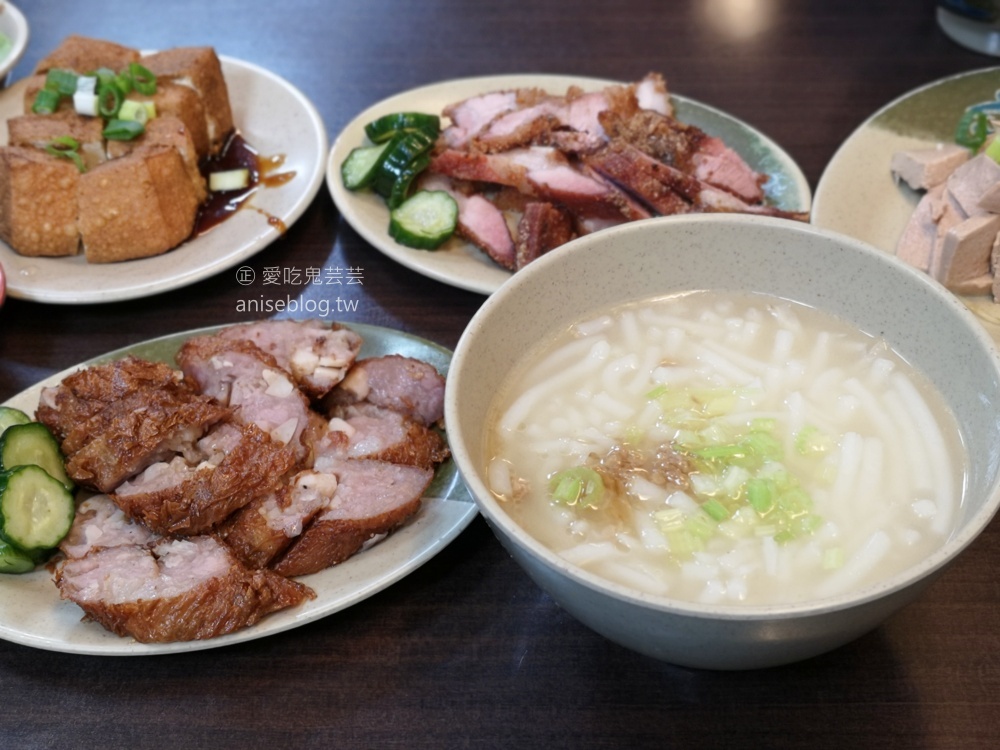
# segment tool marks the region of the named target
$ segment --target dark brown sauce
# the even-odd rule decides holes
[[[200,208],[191,237],[197,237],[217,226],[243,208],[249,208],[259,212],[267,218],[268,223],[284,233],[287,228],[283,221],[249,204],[249,199],[261,188],[277,187],[285,184],[295,177],[295,171],[279,171],[286,161],[284,155],[262,157],[239,133],[233,133],[220,153],[202,163],[201,170],[207,183],[210,173],[245,168],[249,171],[249,181],[247,187],[238,190],[211,192]]]

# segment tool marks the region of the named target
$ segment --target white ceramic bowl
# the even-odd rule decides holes
[[[867,632],[914,598],[983,530],[1000,505],[1000,354],[965,306],[935,282],[884,253],[853,239],[802,223],[756,216],[703,215],[648,220],[586,236],[552,252],[516,274],[485,302],[460,339],[449,371],[445,414],[453,456],[482,513],[510,554],[553,599],[587,626],[626,647],[679,665],[717,669],[749,669],[793,662],[831,650]],[[930,378],[953,409],[964,432],[970,457],[967,490],[957,529],[941,548],[911,569],[851,594],[814,602],[775,606],[701,605],[645,594],[585,572],[538,543],[516,524],[489,492],[485,479],[487,418],[493,396],[530,344],[590,312],[625,301],[695,289],[749,290],[773,294],[825,309],[883,337]]]
[[[30,35],[27,20],[19,9],[9,2],[0,2],[0,31],[10,40],[11,46],[7,54],[0,58],[0,86],[6,85],[11,71],[20,60],[26,50]]]

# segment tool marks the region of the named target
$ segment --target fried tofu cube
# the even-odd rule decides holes
[[[194,187],[200,204],[206,199],[208,194],[206,180],[199,167],[199,154],[196,148],[189,129],[181,119],[170,115],[156,117],[146,123],[145,132],[140,136],[130,141],[108,141],[107,150],[109,158],[119,158],[139,148],[156,145],[164,145],[176,148],[184,160],[185,167]]]
[[[157,92],[151,96],[142,95],[135,92],[129,94],[127,98],[139,101],[152,101],[158,116],[171,116],[177,118],[183,122],[190,135],[200,159],[209,156],[211,152],[211,144],[204,104],[197,92],[188,86],[168,81],[157,81]]]
[[[199,202],[181,156],[176,148],[165,146],[146,146],[119,158],[110,160],[81,176],[79,196],[80,233],[88,262],[103,263],[155,256],[171,249],[190,237],[197,215]]]
[[[7,120],[9,145],[26,146],[43,149],[54,140],[66,136],[73,138],[80,144],[79,151],[87,170],[106,160],[103,132],[103,124],[100,119],[78,115],[73,113],[46,115],[25,114]]]
[[[222,70],[221,61],[212,47],[179,47],[144,56],[140,62],[156,76],[158,87],[162,81],[169,81],[190,87],[200,95],[204,107],[211,154],[218,154],[235,128],[227,87]]]
[[[77,201],[80,172],[71,161],[28,147],[6,146],[0,148],[0,237],[19,254],[30,256],[66,256],[78,254],[79,249]]]
[[[77,35],[69,35],[54,50],[36,65],[34,73],[44,73],[52,69],[65,69],[80,73],[90,72],[103,67],[119,72],[128,67],[131,62],[139,62],[141,55],[138,50],[113,42]]]

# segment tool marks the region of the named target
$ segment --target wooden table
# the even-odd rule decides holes
[[[675,667],[633,654],[594,634],[563,612],[516,567],[478,518],[448,548],[407,578],[354,607],[289,632],[221,649],[154,657],[101,657],[69,655],[0,642],[0,748],[107,747],[154,748],[415,747],[634,747],[985,748],[1000,743],[1000,531],[995,523],[920,600],[853,644],[807,662],[762,672],[712,673]],[[130,3],[26,0],[20,3],[31,25],[31,46],[13,76],[28,75],[37,60],[70,32],[106,38],[147,49],[196,44],[263,66],[297,85],[318,107],[332,140],[350,119],[373,102],[415,86],[458,77],[543,71],[632,81],[653,70],[665,73],[673,91],[730,112],[771,136],[799,162],[813,189],[839,144],[874,110],[917,85],[995,62],[951,43],[935,25],[933,3],[908,0],[691,0],[545,1],[509,0],[503,3],[311,0]],[[54,372],[110,350],[163,334],[245,319],[234,270],[184,288],[139,300],[82,306],[46,305],[9,298],[0,312],[0,402]],[[286,235],[248,262],[252,267],[335,266],[362,267],[364,283],[350,292],[359,309],[342,320],[399,328],[451,348],[485,297],[421,277],[373,249],[341,219],[325,187]]]

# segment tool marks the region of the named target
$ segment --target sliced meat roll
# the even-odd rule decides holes
[[[443,418],[443,410],[445,379],[433,366],[423,361],[394,354],[358,360],[338,387],[333,390],[326,401],[327,408],[331,409],[364,401],[399,412],[424,425],[434,424]]]
[[[229,339],[219,336],[202,336],[188,340],[178,352],[177,360],[187,378],[194,383],[197,389],[220,404],[230,407],[239,421],[255,425],[279,442],[291,446],[301,460],[307,453],[301,437],[314,417],[307,397],[299,390],[290,374],[270,355],[251,342],[243,339]]]
[[[241,560],[251,567],[266,567],[299,537],[308,523],[331,505],[337,486],[336,475],[303,470],[290,483],[283,485],[275,491],[257,499],[230,518],[220,530],[220,534]]]
[[[441,434],[399,412],[366,402],[335,408],[326,433],[313,446],[315,459],[322,457],[345,459],[371,459],[430,468],[448,458],[449,450]]]
[[[66,559],[56,568],[55,579],[61,596],[81,607],[88,618],[121,636],[129,636],[140,642],[147,643],[199,640],[231,633],[254,624],[268,614],[300,604],[315,596],[310,588],[266,570],[252,570],[241,564],[222,542],[210,535],[181,540],[164,539],[152,546],[130,545],[94,549],[82,557]]]
[[[131,518],[162,534],[183,535],[201,534],[212,530],[235,511],[272,490],[296,464],[296,454],[292,449],[277,442],[254,425],[227,426],[221,431],[237,435],[221,438],[211,434],[201,445],[218,441],[223,443],[218,455],[206,454],[204,460],[194,463],[181,456],[152,465],[136,478],[119,486],[112,495],[114,501]]]
[[[354,331],[338,326],[328,326],[317,320],[268,320],[248,324],[231,326],[220,331],[219,335],[225,339],[249,341],[274,358],[277,364],[290,373],[298,386],[312,398],[321,397],[340,382],[355,360],[362,345],[362,338]]]
[[[368,543],[400,527],[419,510],[422,495],[433,478],[433,470],[378,461],[323,459],[316,462],[315,470],[334,474],[339,482],[331,506],[316,517],[272,569],[283,575],[294,576],[310,574],[344,561],[359,551]]]
[[[158,541],[161,537],[144,526],[130,520],[118,506],[105,494],[90,496],[78,505],[71,529],[60,544],[59,549],[67,558],[80,558],[95,549],[128,545],[148,545]]]

